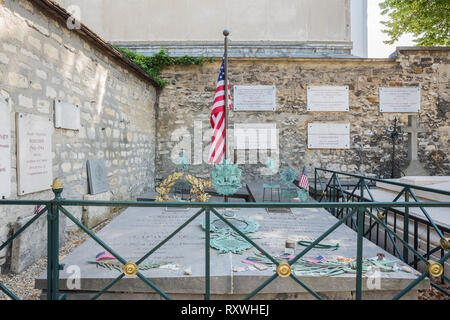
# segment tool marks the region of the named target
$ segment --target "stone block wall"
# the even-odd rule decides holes
[[[399,118],[399,126],[403,128],[408,125],[408,113],[379,113],[379,87],[413,86],[421,88],[421,111],[418,115],[419,124],[428,130],[424,133],[419,133],[419,157],[425,168],[433,175],[450,175],[450,160],[448,156],[450,133],[449,113],[450,89],[449,81],[450,69],[448,48],[424,48],[420,49],[398,49],[397,57],[388,59],[309,59],[279,58],[273,59],[251,58],[229,58],[229,74],[231,90],[233,85],[275,85],[277,89],[277,110],[273,112],[230,112],[229,125],[231,130],[235,123],[276,123],[279,131],[279,157],[281,167],[289,166],[300,171],[305,164],[311,179],[314,173],[313,168],[317,167],[389,178],[391,173],[391,154],[392,146],[388,127],[392,127],[394,118]],[[163,71],[163,76],[169,83],[159,96],[156,169],[158,179],[163,179],[177,169],[176,159],[181,149],[191,160],[191,171],[197,175],[208,176],[210,168],[207,161],[212,132],[210,128],[209,117],[221,61],[217,61],[203,66],[175,66]],[[351,122],[350,150],[313,150],[307,148],[307,123],[316,121]],[[349,86],[350,112],[307,112],[307,85]],[[244,171],[244,180],[251,181],[260,179],[267,156],[266,151],[261,154],[247,154],[246,164],[240,166]],[[408,164],[408,133],[401,133],[397,143],[396,159],[402,168]],[[199,152],[203,147],[203,159]]]
[[[81,131],[55,129],[52,136],[53,176],[62,180],[64,187],[63,198],[82,199],[88,192],[86,161],[90,159],[105,160],[112,200],[131,200],[153,186],[155,170],[155,107],[157,100],[157,89],[153,83],[122,61],[104,52],[104,48],[91,39],[67,28],[66,21],[44,10],[31,1],[19,0],[0,0],[0,95],[8,99],[11,106],[11,154],[12,176],[11,199],[50,199],[54,196],[51,190],[30,194],[22,197],[17,196],[15,113],[20,112],[54,118],[54,101],[59,100],[77,105],[81,108]],[[19,217],[27,217],[33,214],[34,207],[0,206],[0,241],[5,237]],[[69,208],[77,218],[81,219],[82,207]],[[75,227],[71,222],[66,229],[70,230]]]

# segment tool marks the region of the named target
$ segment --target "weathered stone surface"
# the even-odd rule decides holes
[[[19,236],[12,241],[11,258],[11,263],[10,268],[12,272],[19,273],[23,271],[39,259],[47,256],[47,217],[45,213],[44,215],[34,222]],[[22,227],[30,220],[34,217],[34,215],[23,218],[21,217],[13,224],[13,233],[17,232]],[[59,219],[59,242],[61,247],[64,243],[65,235],[65,219]],[[29,206],[27,210],[31,210]]]
[[[201,226],[204,214],[195,219],[180,232],[152,254],[145,262],[156,262],[162,264],[179,264],[179,268],[175,270],[160,268],[140,271],[169,296],[197,298],[205,292],[205,234]],[[163,208],[129,208],[96,234],[127,261],[136,261],[167,237],[198,210],[193,208],[188,212],[168,212]],[[324,209],[292,209],[293,214],[267,213],[265,209],[240,209],[234,213],[239,216],[250,217],[259,223],[258,233],[250,234],[256,243],[269,253],[275,255],[283,253],[286,239],[300,240],[314,240],[338,221]],[[270,268],[263,271],[249,270],[242,260],[257,253],[254,247],[240,254],[219,254],[217,250],[211,248],[211,294],[221,297],[236,298],[248,294],[272,275],[274,271]],[[69,291],[65,280],[71,275],[65,271],[61,272],[61,290],[67,292],[69,297],[76,298],[94,294],[119,275],[119,271],[100,268],[86,261],[95,259],[96,254],[105,250],[90,238],[62,261],[66,266],[77,265],[81,270],[81,288]],[[331,277],[309,276],[299,276],[302,281],[316,291],[330,298],[347,299],[354,297],[355,281],[354,273]],[[356,233],[342,224],[322,242],[327,243],[339,243],[339,249],[313,249],[306,254],[305,258],[313,258],[321,255],[328,259],[342,256],[351,258],[356,256]],[[363,278],[363,291],[373,298],[390,299],[418,276],[416,272],[410,273],[398,271],[394,272],[381,273],[380,288],[375,291],[369,290],[367,273]],[[124,298],[126,293],[131,293],[130,298],[143,297],[158,298],[148,294],[155,292],[137,277],[125,277],[108,290],[110,298]],[[261,291],[262,297],[288,296],[302,298],[307,298],[305,289],[290,278],[277,278]],[[395,258],[364,238],[363,256],[369,258],[383,252],[390,261]],[[44,288],[46,274],[42,274],[36,281],[37,288]],[[418,284],[415,290],[426,287],[428,279]],[[232,272],[235,266],[246,268],[244,272]],[[299,253],[305,248],[297,245],[295,253]],[[189,275],[183,274],[187,267],[193,272]]]
[[[96,226],[100,223],[109,218],[110,212],[110,207],[85,206],[87,207],[83,207],[82,223],[89,228],[92,228]],[[86,200],[107,201],[111,201],[112,195],[110,191],[93,195],[84,195],[82,199]]]

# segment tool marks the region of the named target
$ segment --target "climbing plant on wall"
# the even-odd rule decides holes
[[[145,56],[141,53],[137,53],[127,48],[115,47],[120,51],[143,69],[159,83],[161,87],[167,86],[167,81],[159,77],[164,67],[175,65],[180,65],[184,66],[193,65],[198,65],[202,66],[206,62],[213,62],[213,58],[197,57],[190,56],[186,55],[179,57],[170,57],[167,53],[164,48],[161,48],[159,52],[154,54],[151,56]]]

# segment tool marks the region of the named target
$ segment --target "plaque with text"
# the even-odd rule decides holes
[[[307,111],[349,111],[349,90],[348,86],[307,86]]]
[[[278,149],[277,132],[277,128],[275,123],[271,123],[265,124],[234,124],[234,143],[235,149],[244,150],[256,149],[259,150],[273,150]]]
[[[308,123],[308,149],[350,149],[350,123]]]
[[[276,111],[276,86],[234,86],[234,111]]]
[[[80,124],[80,110],[79,106],[57,100],[55,100],[55,128],[59,128],[71,130],[80,130],[81,125]]]
[[[22,195],[51,189],[53,177],[52,170],[52,141],[53,125],[50,119],[45,117],[28,114],[16,113],[17,147],[17,161],[18,183],[18,194]]]
[[[10,112],[10,107],[8,101],[1,97],[0,98],[0,199],[9,197],[11,193],[11,135]]]
[[[420,88],[416,87],[391,87],[385,88],[381,87],[383,88],[379,88],[379,112],[398,112],[415,113],[420,112],[421,106],[421,93]]]
[[[87,160],[87,167],[89,187],[89,193],[93,195],[105,192],[109,190],[109,186],[107,174],[106,164],[104,160]]]

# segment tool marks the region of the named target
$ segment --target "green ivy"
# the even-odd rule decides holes
[[[141,53],[137,53],[127,48],[115,47],[120,51],[138,65],[150,75],[154,79],[158,82],[161,87],[167,86],[168,82],[160,78],[160,75],[163,69],[166,67],[174,65],[181,65],[185,66],[192,65],[198,65],[202,66],[204,62],[213,62],[213,58],[197,57],[193,57],[187,55],[175,58],[168,55],[164,48],[161,48],[159,52],[154,54],[151,56],[145,56]]]

